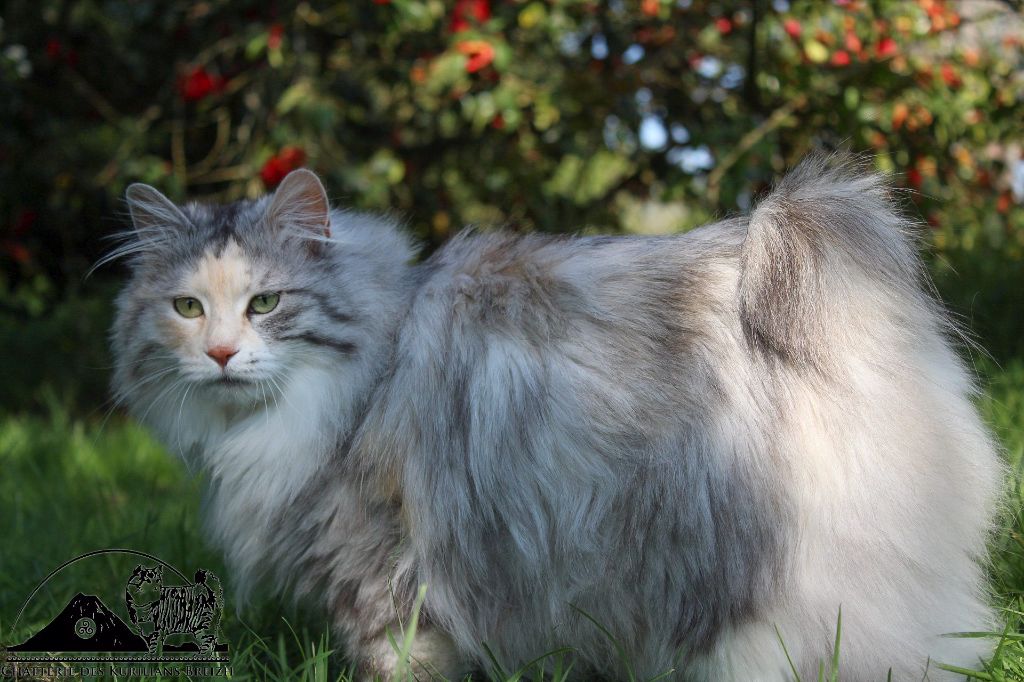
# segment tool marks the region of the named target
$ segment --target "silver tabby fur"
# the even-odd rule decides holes
[[[788,175],[750,214],[671,237],[573,237],[465,231],[419,265],[409,239],[389,220],[329,209],[316,176],[296,171],[272,197],[224,206],[174,205],[152,188],[136,185],[128,193],[137,233],[116,253],[129,261],[132,277],[118,300],[114,337],[116,395],[172,449],[207,470],[210,482],[207,528],[230,562],[236,592],[267,583],[326,607],[364,675],[392,675],[399,662],[384,633],[406,619],[418,585],[428,585],[413,669],[456,676],[488,661],[485,642],[508,670],[560,645],[573,647],[577,675],[627,676],[628,670],[594,620],[618,640],[638,678],[666,672],[694,680],[784,680],[792,676],[779,636],[805,680],[828,658],[842,608],[841,671],[844,680],[952,680],[935,662],[977,667],[990,642],[941,634],[997,628],[984,591],[982,562],[1000,486],[1001,465],[992,438],[971,403],[975,386],[952,346],[953,330],[940,305],[928,294],[910,223],[899,215],[882,180],[841,159],[812,158]],[[245,315],[245,301],[263,291],[282,292],[279,306],[267,315]],[[198,322],[178,316],[170,301],[184,294],[202,299],[207,314]],[[240,346],[224,371],[202,351],[215,340]]]

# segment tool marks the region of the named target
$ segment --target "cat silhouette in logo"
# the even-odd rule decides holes
[[[202,569],[196,571],[194,583],[180,586],[163,586],[163,567],[146,567],[139,565],[134,570],[126,585],[125,600],[131,622],[146,642],[150,653],[158,653],[169,635],[184,634],[191,636],[202,653],[213,654],[217,643],[217,634],[221,616],[222,591],[218,577]]]

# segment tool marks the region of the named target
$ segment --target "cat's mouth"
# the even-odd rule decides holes
[[[224,386],[243,386],[252,384],[253,382],[248,379],[224,375],[220,376],[208,382],[213,385]]]

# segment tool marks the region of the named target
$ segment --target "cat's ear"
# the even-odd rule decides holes
[[[126,191],[126,198],[134,227],[137,231],[144,232],[156,229],[181,229],[186,227],[190,224],[188,219],[174,203],[153,187],[140,183],[136,183],[129,186]]]
[[[305,169],[298,169],[288,174],[276,190],[268,212],[269,223],[276,229],[291,227],[296,228],[307,237],[310,250],[315,253],[319,252],[321,245],[320,240],[331,237],[330,224],[330,208],[326,192],[320,181],[314,173]]]

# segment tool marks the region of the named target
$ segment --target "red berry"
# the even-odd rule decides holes
[[[284,169],[283,165],[276,156],[273,156],[265,162],[260,171],[260,177],[264,184],[268,189],[274,187],[281,182],[287,173]]]
[[[211,75],[203,66],[196,66],[179,80],[179,91],[184,101],[198,101],[212,93],[220,91],[223,87],[223,81],[219,77]]]
[[[462,41],[455,47],[459,52],[467,56],[465,68],[467,73],[473,73],[479,71],[492,63],[495,55],[495,51],[492,45],[486,41],[481,40]]]
[[[958,87],[963,83],[959,75],[953,65],[947,62],[942,64],[940,68],[940,73],[942,78],[946,85],[952,88]]]
[[[467,30],[471,27],[470,19],[480,24],[485,22],[491,17],[490,0],[456,0],[452,15],[450,27],[451,32],[455,33]]]
[[[722,35],[726,35],[730,33],[733,29],[733,25],[731,20],[725,17],[721,17],[715,20],[715,25],[718,30]]]
[[[832,55],[831,62],[832,66],[843,67],[848,66],[851,62],[850,54],[842,50],[838,50]]]
[[[891,123],[893,130],[897,130],[902,126],[909,116],[909,107],[903,102],[899,102],[894,105],[892,114]]]
[[[265,162],[260,171],[260,178],[268,189],[274,187],[280,183],[288,173],[300,167],[305,163],[306,155],[303,149],[295,146],[286,146],[277,154],[271,157]]]
[[[886,58],[894,55],[899,51],[895,41],[890,37],[883,37],[878,42],[875,49],[876,55],[880,58]]]
[[[50,60],[54,61],[58,61],[62,55],[63,51],[63,46],[59,39],[52,37],[47,40],[45,50]]]
[[[798,20],[792,18],[788,18],[783,23],[784,30],[791,38],[798,39],[802,33],[802,26]]]
[[[1010,192],[1004,192],[998,197],[996,208],[998,212],[1004,214],[1008,212],[1012,204]]]
[[[269,49],[274,50],[278,49],[282,46],[284,29],[282,25],[278,23],[271,25],[268,34],[267,45]]]

